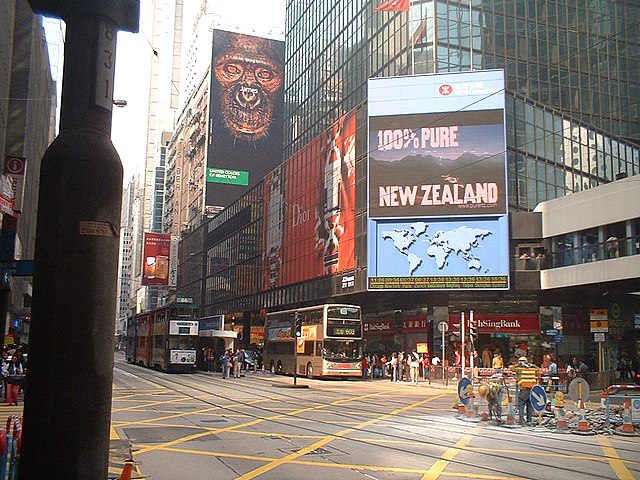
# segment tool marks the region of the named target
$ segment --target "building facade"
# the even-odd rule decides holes
[[[0,148],[2,168],[2,199],[0,245],[0,260],[2,264],[2,281],[0,287],[0,309],[2,332],[10,335],[8,342],[29,342],[30,310],[32,291],[32,282],[41,158],[52,140],[55,126],[56,93],[51,71],[41,15],[34,15],[27,1],[3,2],[0,8],[0,97]]]
[[[409,12],[374,12],[377,1],[350,2],[288,3],[285,78],[286,113],[284,177],[290,179],[289,169],[299,155],[346,115],[355,116],[355,149],[354,260],[352,268],[267,284],[270,237],[264,233],[271,218],[264,210],[272,194],[274,173],[212,220],[203,236],[206,272],[203,296],[203,315],[222,313],[244,318],[245,324],[259,324],[266,310],[331,301],[361,304],[370,325],[389,325],[389,329],[371,328],[377,333],[368,340],[370,350],[413,349],[418,338],[428,340],[432,348],[441,348],[435,326],[443,321],[454,323],[461,313],[472,311],[485,318],[480,333],[481,345],[502,348],[508,358],[525,348],[536,361],[551,350],[562,357],[579,356],[591,361],[595,343],[588,330],[591,310],[624,311],[624,330],[634,332],[633,316],[640,308],[627,283],[605,281],[583,286],[578,295],[567,298],[562,287],[549,288],[539,270],[557,267],[539,259],[536,269],[520,261],[520,252],[553,255],[552,241],[543,235],[541,219],[531,212],[542,202],[602,186],[640,173],[638,106],[638,23],[639,7],[626,2],[528,1],[462,2],[443,0],[413,2]],[[440,290],[428,291],[373,292],[367,291],[367,95],[367,78],[405,75],[461,72],[490,69],[504,69],[507,190],[510,216],[509,245],[511,285],[507,291]],[[549,311],[562,311],[570,341],[556,344],[542,334],[540,319]],[[498,324],[490,313],[522,327],[507,334],[495,329]],[[608,361],[598,367],[610,369],[621,351],[610,347]],[[282,214],[282,229],[289,229],[296,221],[291,211]],[[628,219],[623,231],[633,238],[634,219]],[[626,346],[625,355],[637,355],[637,346]],[[616,308],[605,305],[608,297],[617,299]],[[638,274],[630,273],[630,280],[638,280]],[[611,289],[603,298],[602,287]]]

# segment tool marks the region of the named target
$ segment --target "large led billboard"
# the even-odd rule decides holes
[[[283,88],[284,42],[220,30],[213,30],[213,40],[209,116],[209,128],[206,177],[206,207],[228,206],[261,180],[282,161],[284,109]]]
[[[508,289],[509,282],[505,123],[504,118],[504,80],[502,71],[471,72],[370,79],[368,97],[368,287],[373,290],[382,289]]]
[[[267,289],[303,281],[352,269],[355,263],[355,142],[356,128],[355,113],[350,113],[342,117],[323,133],[315,138],[264,179],[264,242],[262,286]]]

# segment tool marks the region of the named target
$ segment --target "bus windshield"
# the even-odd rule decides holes
[[[341,340],[325,340],[324,342],[320,342],[320,348],[323,358],[327,359],[338,358],[342,359],[346,358],[359,359],[362,355],[362,345],[360,340],[353,340],[349,341]]]

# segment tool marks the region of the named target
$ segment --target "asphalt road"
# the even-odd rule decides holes
[[[302,479],[380,480],[395,479],[599,479],[640,479],[640,438],[611,435],[584,436],[570,433],[557,433],[545,428],[506,428],[487,422],[469,422],[457,417],[451,407],[455,396],[454,389],[437,386],[401,384],[382,380],[364,382],[356,380],[335,381],[298,379],[298,384],[309,388],[292,388],[293,379],[264,373],[248,373],[240,379],[221,379],[219,374],[166,374],[127,364],[116,359],[112,421],[114,441],[131,446],[139,474],[151,480]]]

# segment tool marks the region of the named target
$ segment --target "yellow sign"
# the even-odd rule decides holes
[[[305,340],[301,338],[297,338],[299,339],[296,339],[296,353],[300,354],[304,354],[305,350]]]
[[[608,332],[609,330],[609,322],[607,321],[602,320],[600,321],[591,321],[590,324],[590,332],[593,333],[601,333]]]
[[[13,335],[6,335],[4,339],[4,345],[9,346],[13,344],[14,344],[14,339]]]
[[[590,311],[590,317],[597,316],[603,316],[607,317],[608,315],[608,310],[606,309],[593,309],[591,310]]]
[[[419,353],[429,353],[428,348],[428,343],[417,343],[416,346],[416,352]]]

